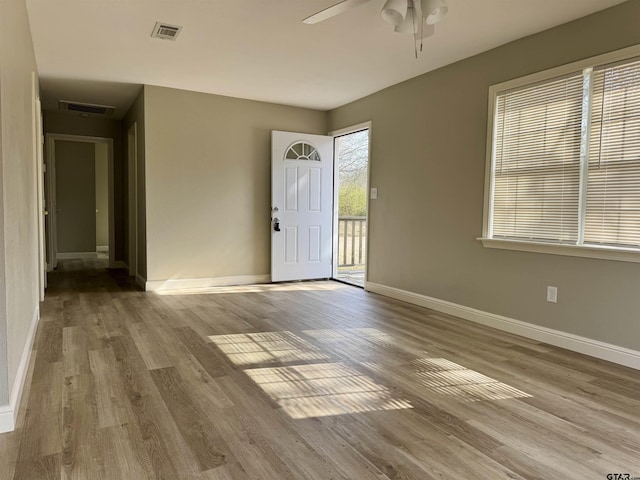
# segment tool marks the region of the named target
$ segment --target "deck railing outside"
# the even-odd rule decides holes
[[[367,232],[366,217],[354,216],[345,216],[338,219],[338,230],[339,234],[338,241],[339,242],[338,249],[338,267],[347,267],[364,266],[366,259],[366,238]]]

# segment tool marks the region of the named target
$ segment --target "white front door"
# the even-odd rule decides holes
[[[272,252],[271,257],[273,282],[283,281],[330,278],[332,274],[333,152],[333,137],[289,132],[272,131]]]

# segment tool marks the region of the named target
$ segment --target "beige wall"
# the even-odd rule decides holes
[[[481,235],[486,140],[488,89],[490,85],[602,53],[640,43],[640,1],[634,0],[608,10],[509,44],[397,85],[330,112],[329,128],[336,129],[369,120],[373,122],[372,132],[371,185],[378,188],[378,200],[371,200],[369,281],[410,291],[543,326],[634,349],[640,350],[640,294],[640,264],[488,249],[475,239]],[[546,303],[546,285],[558,286],[558,304]],[[429,42],[424,47],[428,56]]]
[[[270,270],[270,138],[271,130],[281,130],[326,133],[326,114],[322,112],[273,104],[157,87],[145,87],[147,239],[148,280],[235,276],[268,274]]]
[[[145,139],[145,89],[144,87],[130,109],[125,116],[122,122],[122,138],[128,139],[128,132],[132,125],[136,123],[137,135],[137,143],[136,147],[137,155],[137,223],[138,244],[137,255],[138,274],[146,280],[147,274],[146,224],[145,175],[146,140]],[[126,249],[126,258],[128,262],[129,257],[128,253],[129,247],[129,236],[135,233],[130,231],[129,224],[129,196],[127,187],[129,179],[129,167],[132,161],[128,156],[127,146],[125,141],[125,153],[126,159],[125,178],[126,206],[125,210],[126,216],[126,239],[125,243]]]
[[[95,172],[96,158],[96,149],[94,143],[72,141],[55,140],[56,210],[57,251],[61,253],[96,252],[96,176]]]
[[[126,180],[124,164],[122,133],[122,121],[113,119],[90,117],[82,117],[78,115],[60,111],[45,111],[44,116],[44,131],[48,134],[52,133],[109,138],[113,139],[113,170],[114,206],[114,245],[109,247],[114,249],[114,260],[121,261],[126,261],[125,244],[125,230],[126,220],[125,216],[126,194]]]
[[[0,153],[1,215],[0,228],[0,298],[0,405],[8,403],[27,339],[30,326],[38,305],[38,243],[34,148],[32,72],[36,71],[35,58],[24,0],[2,0],[0,4]]]
[[[109,247],[109,222],[108,173],[108,145],[103,143],[95,143],[95,205],[96,209],[95,216],[96,230],[95,234],[96,240],[96,247]]]

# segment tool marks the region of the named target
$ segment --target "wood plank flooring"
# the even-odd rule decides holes
[[[334,282],[320,282],[210,289],[163,295],[138,291],[123,272],[105,270],[101,261],[64,261],[50,279],[16,431],[0,436],[0,480],[77,479],[262,480],[407,479],[605,479],[610,472],[640,477],[640,372],[500,332]]]

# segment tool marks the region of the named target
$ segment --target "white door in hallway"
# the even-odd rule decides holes
[[[333,137],[289,132],[272,131],[272,208],[271,237],[272,241],[271,264],[271,274],[273,282],[327,278],[332,277],[333,173]]]

